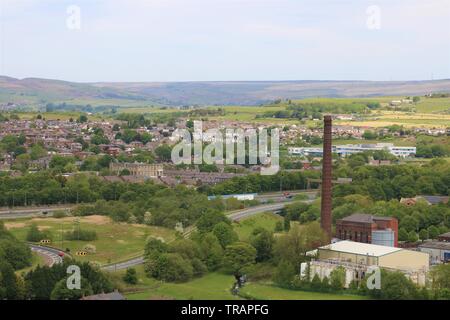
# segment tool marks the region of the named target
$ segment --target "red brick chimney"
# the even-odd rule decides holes
[[[330,240],[332,235],[331,228],[332,202],[332,117],[328,115],[324,117],[324,126],[323,145],[322,182],[321,205],[321,227],[327,234]]]

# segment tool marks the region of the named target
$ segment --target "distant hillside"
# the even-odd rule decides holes
[[[93,101],[97,104],[107,104],[130,105],[130,100],[135,105],[161,104],[166,105],[256,105],[279,99],[298,99],[312,97],[353,97],[422,95],[434,92],[450,92],[450,80],[378,82],[370,81],[273,81],[215,82],[177,82],[161,83],[153,82],[121,83],[78,83],[63,81],[32,78],[28,78],[21,80],[9,77],[0,77],[0,103],[12,102],[19,104],[58,102],[65,101]]]

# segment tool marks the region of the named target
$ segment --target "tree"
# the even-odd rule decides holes
[[[222,222],[229,224],[231,223],[229,219],[221,212],[216,210],[207,210],[198,220],[196,225],[197,225],[199,232],[209,232],[213,230],[214,226]]]
[[[174,253],[163,253],[146,261],[145,268],[147,275],[153,277],[157,279],[166,281],[171,282],[180,282],[187,281],[192,278],[194,273],[193,268],[191,263],[185,259],[182,258],[181,255]]]
[[[242,242],[237,242],[226,247],[224,256],[223,265],[225,271],[233,274],[236,276],[242,276],[241,271],[242,269],[255,263],[256,255],[256,249],[252,246],[246,243]]]
[[[224,222],[219,222],[213,229],[213,233],[217,238],[222,247],[224,248],[229,245],[238,240],[238,236],[234,230],[233,231],[233,227],[228,224]]]
[[[368,140],[372,140],[376,139],[378,135],[374,132],[369,130],[367,130],[362,134],[364,135],[362,135],[364,139]]]
[[[30,242],[38,242],[41,240],[46,239],[46,235],[38,229],[38,226],[34,223],[31,224],[26,236],[26,240]]]
[[[163,144],[161,145],[155,149],[155,153],[161,161],[165,162],[169,162],[171,160],[171,156],[172,150],[170,146],[166,144]]]
[[[418,237],[416,232],[412,231],[408,233],[408,242],[414,243],[418,241]]]
[[[440,298],[440,296],[447,295],[450,291],[450,264],[443,264],[434,267],[430,273],[431,284],[436,298]],[[446,298],[450,297],[450,295]]]
[[[330,273],[330,285],[332,290],[337,291],[344,289],[346,276],[346,272],[344,268],[340,266],[339,266]]]
[[[274,229],[274,232],[278,233],[283,231],[284,229],[283,222],[281,221],[277,221]]]
[[[405,228],[400,228],[399,231],[398,237],[400,241],[408,241],[408,233]]]
[[[326,243],[327,236],[320,227],[320,225],[316,222],[312,222],[305,226],[294,225],[289,232],[289,233],[278,238],[274,246],[274,251],[275,257],[279,260],[285,260],[290,262],[297,268],[299,268],[301,263],[306,260],[306,252]]]
[[[282,287],[288,287],[291,285],[292,281],[293,280],[296,273],[296,268],[288,261],[282,260],[278,265],[276,269],[275,273],[273,277],[273,281],[278,285]]]
[[[291,227],[290,224],[290,218],[287,216],[285,216],[284,219],[284,231],[289,231]]]
[[[435,226],[431,226],[428,228],[429,238],[432,239],[436,239],[439,235],[440,234],[439,229]]]
[[[168,247],[165,243],[158,239],[152,238],[151,238],[147,241],[145,249],[145,257],[149,257],[156,254],[157,255],[168,252]]]
[[[207,233],[199,236],[197,241],[199,246],[200,255],[202,260],[210,271],[216,270],[221,264],[223,257],[223,249],[219,241],[216,236],[212,233]]]
[[[416,298],[418,293],[416,287],[412,281],[407,278],[403,273],[398,271],[394,272],[389,272],[382,270],[381,277],[381,298],[387,300],[410,300]],[[373,289],[368,291],[374,291]]]
[[[82,297],[92,295],[93,291],[91,286],[89,282],[83,277],[81,277],[80,289],[69,289],[67,286],[67,278],[65,278],[56,283],[54,288],[51,293],[50,298],[52,300],[78,300]]]
[[[13,300],[19,298],[19,289],[17,283],[17,278],[14,272],[13,268],[8,262],[0,260],[0,299],[4,299]]]
[[[128,268],[126,271],[125,276],[124,274],[123,279],[126,283],[134,285],[138,283],[138,279],[136,270],[133,268]]]
[[[87,116],[83,114],[81,114],[78,118],[77,122],[80,123],[86,123],[88,120]]]
[[[428,231],[426,229],[422,229],[421,231],[420,229],[419,236],[420,240],[422,240],[423,241],[428,239],[429,238]]]
[[[272,233],[265,229],[261,228],[258,228],[253,230],[250,240],[251,245],[255,248],[257,252],[256,261],[261,262],[266,261],[271,259],[273,255],[273,246],[275,241]]]

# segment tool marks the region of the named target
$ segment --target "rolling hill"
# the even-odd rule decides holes
[[[95,83],[78,83],[65,81],[34,78],[17,79],[9,77],[0,76],[0,103],[14,103],[19,105],[42,104],[50,102],[66,102],[89,103],[93,105],[143,106],[152,105],[166,105],[170,106],[187,105],[256,105],[277,99],[297,99],[313,97],[360,97],[422,95],[433,92],[450,92],[450,80],[418,81],[307,81],[240,81],[218,82],[174,82],[160,83],[156,82],[114,83],[103,82]]]

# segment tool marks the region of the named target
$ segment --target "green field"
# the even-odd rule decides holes
[[[434,113],[439,112],[446,111],[450,110],[450,98],[421,98],[421,99],[417,104],[416,108],[417,112],[426,113]]]
[[[274,231],[276,223],[279,221],[283,221],[282,217],[273,213],[262,213],[246,219],[240,221],[233,224],[234,228],[238,235],[241,241],[247,241],[252,232],[256,228],[261,227],[266,229],[270,231]]]
[[[235,280],[233,276],[216,273],[211,273],[204,276],[185,283],[167,283],[145,277],[142,265],[136,268],[138,274],[139,282],[136,286],[125,288],[127,299],[132,300],[170,299],[187,300],[227,300],[238,299],[238,297],[233,296],[230,291]],[[121,271],[118,275],[124,275]]]
[[[99,240],[91,241],[61,241],[61,232],[70,231],[75,230],[75,217],[69,217],[57,219],[53,218],[40,218],[5,221],[5,225],[19,240],[26,240],[26,235],[30,225],[35,222],[40,229],[51,232],[52,238],[52,246],[63,249],[69,248],[74,257],[81,261],[93,261],[103,264],[125,260],[135,257],[143,253],[145,244],[148,237],[163,238],[166,242],[175,239],[175,232],[166,228],[134,224],[118,223],[112,222],[109,217],[101,216],[89,216],[79,218],[80,224],[80,229],[85,230],[96,231]],[[92,244],[96,246],[96,253],[90,254],[86,256],[74,256],[75,252],[83,249],[88,244]]]
[[[138,266],[136,270],[138,274],[138,284],[133,286],[126,285],[120,290],[125,292],[126,298],[130,300],[143,300],[166,299],[189,300],[234,300],[243,298],[232,295],[230,291],[235,280],[233,276],[219,273],[211,273],[204,276],[185,283],[167,283],[145,277],[143,266]],[[297,291],[280,288],[267,283],[246,283],[241,290],[242,296],[259,300],[363,300],[368,298],[363,296],[325,293]],[[123,275],[125,271],[120,271],[114,275],[119,278]]]
[[[293,290],[285,289],[268,284],[254,283],[248,283],[241,289],[241,293],[245,295],[253,298],[259,300],[367,300],[368,298],[364,296],[353,295],[311,292]]]

